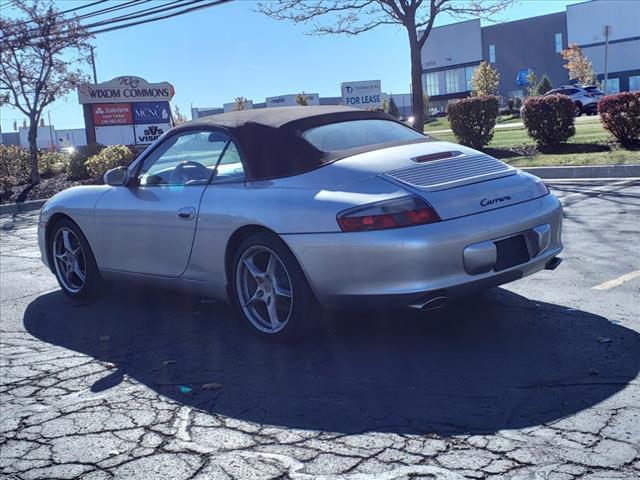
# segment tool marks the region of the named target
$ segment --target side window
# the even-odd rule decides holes
[[[213,131],[197,131],[195,132],[188,132],[170,137],[145,159],[138,176],[140,186],[175,185],[202,185],[208,182],[229,138],[225,133]]]
[[[217,172],[214,178],[214,182],[229,180],[244,180],[244,171],[239,152],[236,146],[233,142],[230,142],[224,153],[217,170]]]

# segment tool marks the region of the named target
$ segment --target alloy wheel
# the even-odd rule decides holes
[[[251,246],[243,253],[236,268],[236,289],[241,308],[253,326],[262,332],[271,334],[279,332],[287,325],[293,308],[293,294],[290,276],[281,260],[276,253],[264,246]]]
[[[53,242],[53,254],[56,273],[59,280],[66,289],[72,293],[76,293],[80,291],[85,284],[86,276],[86,259],[80,241],[74,232],[68,228],[62,227],[56,233]]]

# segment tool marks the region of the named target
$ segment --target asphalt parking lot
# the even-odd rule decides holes
[[[640,478],[640,181],[557,181],[549,184],[565,205],[563,264],[555,271],[547,271],[430,312],[377,312],[345,314],[328,319],[326,332],[302,342],[286,345],[267,343],[248,335],[226,305],[179,294],[117,284],[96,304],[74,304],[60,292],[53,277],[40,262],[36,244],[36,212],[1,217],[0,270],[0,478],[276,479],[415,479],[506,478],[513,479]]]

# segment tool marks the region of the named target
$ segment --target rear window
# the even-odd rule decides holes
[[[330,152],[362,147],[378,144],[407,141],[426,138],[424,135],[402,124],[388,120],[374,119],[356,120],[328,124],[308,129],[301,135],[310,143],[319,150],[325,152]]]

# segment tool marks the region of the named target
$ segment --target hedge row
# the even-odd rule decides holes
[[[105,147],[101,145],[77,147],[72,153],[40,151],[38,155],[38,165],[41,176],[45,178],[64,173],[70,180],[79,180],[92,179],[101,183],[104,174],[107,170],[120,166],[129,166],[136,157],[136,151],[131,147],[120,145]],[[0,190],[5,191],[9,190],[14,186],[30,182],[30,174],[29,151],[19,146],[0,144]]]
[[[565,142],[576,134],[574,122],[576,110],[575,103],[568,97],[561,94],[526,98],[523,106],[522,119],[529,136],[541,146],[553,146]],[[479,96],[450,102],[447,106],[447,115],[453,132],[459,143],[475,148],[481,148],[487,145],[493,137],[494,129],[498,113],[498,96]],[[622,146],[630,146],[640,141],[640,92],[625,92],[604,97],[598,104],[598,108],[604,128],[608,130]]]

